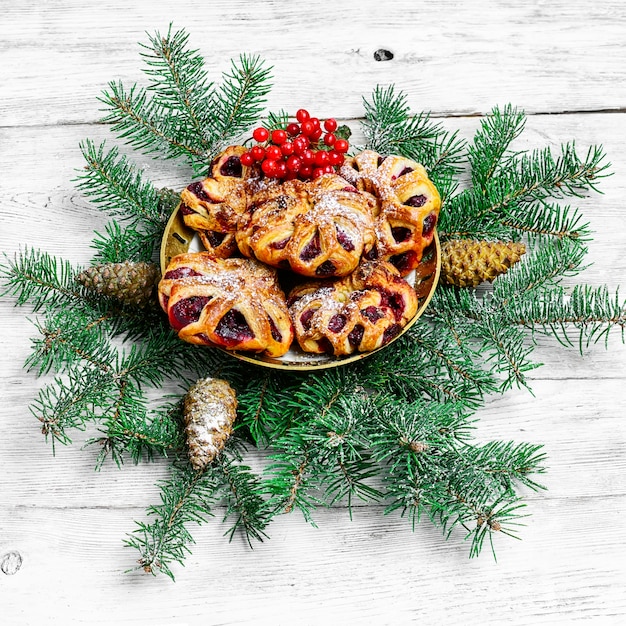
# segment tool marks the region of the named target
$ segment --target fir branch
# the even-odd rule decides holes
[[[190,545],[195,542],[187,527],[191,523],[202,524],[212,513],[212,508],[216,501],[219,488],[218,476],[212,471],[196,472],[188,465],[174,464],[170,478],[160,483],[161,504],[149,507],[147,513],[152,522],[136,522],[137,527],[125,541],[125,545],[140,551],[139,568],[154,575],[160,572],[175,580],[171,566],[174,562],[183,565],[187,555],[191,553]]]
[[[111,124],[114,133],[136,149],[150,155],[158,153],[166,158],[184,158],[193,166],[206,160],[206,154],[197,144],[197,136],[185,130],[176,116],[171,116],[167,107],[159,103],[157,99],[151,98],[147,90],[134,85],[128,90],[119,82],[110,82],[108,91],[104,92],[101,99],[109,113],[102,118],[103,123]]]
[[[92,141],[86,140],[80,146],[87,164],[77,178],[79,190],[102,210],[116,217],[146,226],[162,227],[169,214],[161,213],[159,191],[149,182],[144,180],[143,175],[124,155],[120,156],[117,146],[106,151],[106,141],[97,146]]]
[[[25,364],[28,370],[37,369],[39,375],[46,374],[51,370],[61,373],[81,362],[87,367],[109,374],[112,372],[117,358],[117,352],[111,345],[100,324],[95,324],[95,316],[93,311],[77,309],[70,310],[62,309],[46,312],[45,321],[35,321],[42,338],[33,339],[33,348]]]
[[[0,295],[8,295],[14,297],[17,306],[31,305],[33,313],[43,309],[51,309],[70,304],[74,306],[82,306],[86,298],[84,289],[79,286],[75,281],[76,272],[69,261],[63,260],[38,250],[27,247],[15,254],[12,260],[5,254],[5,264],[0,267],[0,279],[2,283],[3,289]]]
[[[511,165],[516,153],[508,153],[510,144],[523,132],[526,120],[524,113],[508,104],[502,110],[497,106],[481,121],[481,125],[468,148],[468,160],[471,168],[472,182],[477,188],[485,190],[488,182],[495,175],[500,172],[505,172]]]
[[[209,81],[204,59],[197,51],[188,49],[189,35],[183,30],[172,32],[171,24],[165,37],[157,32],[149,38],[149,45],[142,45],[145,52],[141,55],[147,66],[144,71],[151,79],[150,90],[154,95],[155,101],[163,108],[172,112],[172,116],[178,116],[182,119],[181,127],[186,128],[185,139],[190,142],[194,142],[194,154],[199,155],[209,153],[214,142],[208,122],[211,118],[214,101],[214,90],[213,83]]]
[[[153,257],[155,246],[161,232],[161,227],[152,227],[148,229],[139,230],[135,225],[129,225],[123,229],[117,221],[112,221],[105,225],[105,234],[94,232],[95,237],[91,246],[97,251],[92,260],[92,264],[118,263],[126,261],[141,262],[149,262]]]
[[[264,489],[258,477],[252,473],[248,466],[239,464],[236,460],[227,458],[223,453],[216,459],[215,470],[222,482],[222,495],[226,505],[224,521],[234,516],[234,520],[227,533],[231,541],[238,530],[242,530],[249,546],[252,547],[251,538],[262,542],[267,536],[264,531],[270,520],[270,511],[263,497]]]
[[[42,423],[42,432],[47,439],[51,439],[52,447],[54,452],[55,442],[68,444],[72,441],[67,431],[73,429],[84,430],[86,423],[98,419],[101,407],[108,405],[114,397],[115,391],[115,385],[107,374],[97,370],[83,369],[79,367],[69,370],[66,378],[56,377],[53,382],[40,389],[38,396],[30,406],[30,412]]]
[[[240,55],[238,62],[231,61],[230,73],[224,73],[214,104],[214,125],[219,141],[219,150],[250,128],[258,119],[265,103],[265,97],[271,89],[271,68],[266,67],[265,63],[259,56],[247,55]]]

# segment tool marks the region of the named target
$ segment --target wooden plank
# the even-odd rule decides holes
[[[478,12],[473,5],[452,0],[427,4],[398,0],[391,7],[385,3],[354,1],[332,4],[316,0],[304,4],[269,1],[246,3],[244,11],[231,1],[204,2],[193,0],[177,3],[175,14],[165,5],[108,0],[87,5],[79,0],[60,0],[39,4],[35,10],[29,3],[5,3],[0,33],[0,60],[4,83],[2,126],[89,122],[101,118],[97,97],[111,80],[121,79],[128,85],[143,81],[138,42],[147,43],[146,33],[166,32],[169,24],[188,29],[191,45],[205,56],[214,81],[240,53],[260,54],[274,69],[274,88],[268,100],[270,110],[295,110],[306,103],[321,116],[358,117],[362,115],[362,96],[369,96],[376,84],[395,84],[408,94],[411,106],[443,115],[484,113],[497,103],[513,102],[532,112],[550,112],[623,109],[626,105],[626,8],[622,0],[603,0],[592,3],[574,0],[545,3],[512,3],[507,0],[488,0]],[[373,54],[383,48],[395,56],[389,61],[376,61]]]

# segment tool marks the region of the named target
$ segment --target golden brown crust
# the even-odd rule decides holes
[[[300,275],[311,277],[328,277],[345,276],[355,269],[363,253],[371,249],[375,241],[373,218],[374,200],[369,194],[360,192],[337,175],[326,175],[309,182],[296,180],[263,185],[250,199],[248,208],[240,220],[236,238],[239,249],[246,256],[252,257],[274,267],[288,268]]]
[[[215,258],[208,252],[181,254],[172,259],[159,284],[159,302],[168,315],[170,324],[180,338],[190,343],[216,346],[231,350],[261,352],[272,357],[279,357],[287,352],[293,339],[293,329],[287,308],[284,294],[278,283],[275,270],[250,259],[234,258],[223,259]]]
[[[293,321],[297,341],[304,352],[329,353],[337,356],[374,350],[391,341],[417,313],[418,301],[414,289],[401,277],[395,266],[383,261],[365,261],[350,275],[334,281],[310,281],[293,289],[288,296],[289,311]]]
[[[245,211],[247,204],[247,189],[244,183],[251,173],[249,168],[241,165],[240,157],[247,150],[242,146],[231,146],[219,154],[212,164],[210,177],[190,184],[181,194],[181,211],[186,225],[197,231],[204,247],[216,257],[226,258],[232,255],[237,249],[234,235],[239,217]]]
[[[424,250],[432,241],[441,206],[441,201],[438,191],[430,180],[424,167],[415,161],[396,155],[384,157],[374,151],[366,150],[347,160],[340,169],[339,174],[359,189],[373,194],[378,199],[378,210],[375,223],[377,240],[376,249],[368,257],[391,261],[400,271],[404,277],[419,265]]]

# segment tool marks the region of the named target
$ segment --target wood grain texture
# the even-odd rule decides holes
[[[9,625],[85,625],[404,624],[563,624],[577,621],[621,625],[626,619],[626,424],[626,348],[615,334],[608,350],[594,345],[583,356],[538,336],[535,358],[545,365],[530,374],[532,392],[517,390],[490,399],[477,416],[476,437],[481,441],[496,439],[543,443],[548,457],[545,492],[528,495],[528,517],[519,542],[499,537],[496,563],[487,552],[471,561],[461,532],[447,540],[425,519],[413,532],[406,521],[371,505],[356,507],[352,522],[342,505],[316,513],[314,529],[295,514],[278,518],[269,529],[271,539],[250,550],[240,539],[227,543],[219,509],[211,522],[191,530],[197,543],[184,568],[175,567],[177,582],[126,571],[138,556],[121,543],[148,506],[158,501],[157,481],[167,476],[167,462],[93,469],[98,449],[84,444],[95,432],[75,432],[73,445],[51,451],[28,408],[43,381],[22,369],[35,331],[26,313],[0,298],[0,622]],[[322,117],[333,115],[349,122],[357,136],[363,101],[375,85],[393,83],[406,92],[413,111],[431,111],[468,139],[481,120],[473,115],[509,101],[531,113],[519,149],[534,149],[575,139],[580,150],[603,143],[614,174],[600,184],[603,193],[576,200],[594,232],[587,259],[593,264],[575,281],[616,288],[626,280],[626,154],[626,5],[619,0],[517,3],[401,2],[292,3],[184,0],[173,6],[149,2],[50,0],[44,3],[0,3],[0,250],[10,255],[27,244],[82,265],[90,262],[93,229],[103,229],[106,219],[77,192],[73,180],[82,164],[79,142],[112,140],[107,128],[99,124],[98,96],[109,80],[142,81],[137,42],[146,41],[145,32],[185,26],[216,78],[240,52],[260,53],[274,68],[274,88],[268,101],[269,110],[309,107]],[[156,186],[183,187],[192,175],[185,166],[132,155]],[[374,61],[373,52],[382,48],[394,53],[392,61]],[[265,458],[259,453],[250,460],[260,470]]]

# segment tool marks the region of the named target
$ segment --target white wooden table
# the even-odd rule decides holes
[[[596,345],[583,357],[551,340],[540,341],[535,357],[546,365],[532,373],[533,396],[523,389],[492,400],[479,412],[476,438],[542,442],[549,457],[545,493],[527,495],[529,516],[520,541],[500,539],[497,564],[487,551],[473,561],[459,532],[448,541],[426,520],[412,533],[407,522],[370,505],[356,509],[352,522],[341,506],[316,513],[317,529],[309,527],[298,514],[278,518],[270,528],[271,539],[251,550],[241,541],[228,542],[219,519],[192,530],[197,543],[184,568],[175,567],[177,581],[124,571],[134,566],[135,553],[121,541],[158,495],[155,482],[166,475],[166,463],[94,469],[96,450],[80,446],[90,432],[52,454],[28,408],[42,382],[22,369],[36,331],[25,312],[0,299],[0,624],[96,624],[462,624],[626,623],[626,349],[615,334],[608,350]],[[92,232],[106,221],[74,188],[75,169],[81,167],[80,140],[112,138],[101,124],[98,97],[109,80],[141,81],[138,43],[147,41],[145,33],[185,27],[216,78],[240,52],[260,53],[275,70],[268,110],[309,108],[321,118],[335,116],[357,128],[363,101],[376,84],[393,84],[407,93],[413,111],[428,111],[469,138],[484,114],[497,104],[513,103],[530,114],[521,147],[557,146],[574,137],[580,147],[603,143],[614,175],[602,183],[604,193],[579,201],[595,234],[588,257],[593,264],[577,281],[614,288],[626,282],[626,4],[621,0],[484,1],[480,3],[415,1],[308,3],[180,0],[176,3],[64,0],[36,3],[2,0],[0,10],[0,249],[11,255],[26,243],[79,264],[90,261]],[[167,163],[138,158],[156,186],[182,186],[190,173]],[[393,52],[393,59],[377,62],[373,55],[379,48]]]

